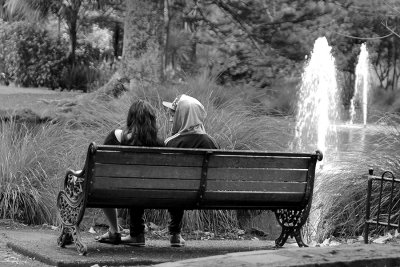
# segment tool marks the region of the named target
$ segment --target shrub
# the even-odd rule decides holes
[[[100,73],[92,64],[88,65],[84,65],[78,64],[80,65],[67,66],[64,68],[60,76],[61,78],[59,84],[61,88],[65,88],[69,90],[73,89],[78,90],[82,90],[83,92],[87,92],[91,90],[92,86],[96,81],[100,79]]]
[[[89,92],[99,88],[108,82],[117,69],[118,62],[112,61],[112,64],[104,59],[102,62],[101,58],[105,55],[101,53],[100,49],[92,46],[92,44],[86,42],[78,45],[76,52],[75,64],[69,65],[64,68],[61,74],[61,79],[60,84],[61,88],[80,90],[84,92]]]
[[[70,168],[78,170],[83,167],[86,151],[90,142],[102,143],[105,137],[111,129],[122,127],[131,98],[128,98],[105,102],[93,100],[93,96],[89,96],[82,105],[78,104],[76,111],[71,115],[64,118],[60,116],[56,122],[40,124],[12,121],[0,122],[0,212],[0,218],[9,218],[35,224],[48,223],[57,223],[57,215],[55,211],[56,197],[63,181],[66,169]]]
[[[75,63],[79,65],[90,65],[94,63],[99,61],[101,56],[101,52],[99,48],[96,48],[92,46],[92,44],[85,42],[79,44],[76,50],[76,54]]]
[[[15,81],[15,83],[24,86],[31,86],[36,87],[41,86],[53,88],[59,87],[59,78],[66,62],[66,45],[61,41],[52,39],[46,30],[42,29],[37,25],[23,22],[17,22],[13,23],[4,23],[0,24],[0,62],[4,67],[4,71],[10,75]]]
[[[54,126],[42,127],[26,123],[20,124],[12,120],[7,122],[0,122],[0,141],[1,145],[0,162],[0,218],[8,218],[21,220],[27,223],[39,223],[55,221],[54,212],[55,205],[54,198],[57,185],[54,175],[58,167],[57,161],[60,155],[57,155],[57,146],[62,144],[57,142],[61,140],[58,129]]]

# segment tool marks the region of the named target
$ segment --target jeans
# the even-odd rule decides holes
[[[131,208],[130,211],[130,236],[134,237],[140,234],[143,234],[145,229],[144,220],[144,209],[136,208]]]
[[[184,216],[184,210],[180,209],[169,209],[170,216],[169,227],[169,234],[173,235],[174,234],[179,234],[181,233],[183,214]]]

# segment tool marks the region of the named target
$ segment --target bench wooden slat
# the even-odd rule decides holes
[[[119,198],[118,200],[112,199],[105,204],[102,198],[93,198],[91,202],[89,207],[96,208],[120,208],[135,207],[139,207],[147,209],[163,209],[174,208],[178,207],[184,209],[192,209],[196,206],[195,201],[184,201],[181,199],[163,199],[141,198]]]
[[[283,181],[304,182],[306,181],[308,170],[288,169],[277,169],[255,168],[242,169],[236,168],[209,168],[207,176],[209,180],[229,180],[233,181],[236,180],[259,181]]]
[[[273,193],[297,193],[304,194],[307,183],[296,183],[280,182],[282,183],[277,182],[273,183],[269,182],[253,182],[221,181],[215,181],[211,180],[207,182],[207,191],[205,192],[212,191],[222,192],[231,191],[246,192],[250,193],[254,192]]]
[[[110,188],[112,189],[93,189],[90,198],[91,200],[89,204],[96,201],[106,203],[117,201],[122,198],[123,198],[129,202],[123,204],[129,206],[128,203],[141,203],[144,201],[147,203],[153,203],[154,206],[161,205],[165,202],[172,202],[176,203],[176,201],[195,203],[197,202],[198,192],[196,191],[184,190],[149,190],[137,189],[134,194],[129,190]],[[246,205],[257,204],[262,205],[266,203],[272,202],[276,203],[280,202],[289,203],[299,203],[304,195],[304,193],[297,192],[263,192],[257,191],[253,192],[233,191],[207,191],[205,194],[203,203],[206,205],[228,205]]]
[[[140,198],[159,199],[184,200],[188,200],[188,201],[197,199],[198,192],[191,190],[161,190],[141,189],[135,190],[134,195],[131,190],[123,189],[118,189],[110,188],[112,189],[98,188],[100,189],[95,189],[91,192],[90,199],[100,198],[110,200],[115,199],[126,198],[124,199],[133,198],[135,199]]]
[[[209,164],[209,168],[256,168],[260,167],[269,168],[276,168],[287,169],[285,168],[294,169],[308,169],[310,158],[298,157],[293,157],[285,156],[287,157],[279,156],[262,156],[242,155],[238,156],[232,155],[212,155]]]
[[[163,190],[198,190],[200,185],[200,180],[154,179],[131,178],[111,177],[106,177],[98,176],[93,179],[93,183],[91,186],[91,190],[97,190],[101,189],[110,190],[116,190],[120,189],[131,190],[152,189]],[[247,191],[251,192],[253,191],[266,192],[305,192],[306,183],[280,182],[269,182],[228,181],[223,181],[209,180],[207,184],[207,190],[212,191]]]
[[[194,201],[183,201],[180,199],[162,199],[140,198],[120,198],[117,200],[111,200],[105,204],[102,198],[97,199],[93,198],[91,202],[87,207],[96,208],[116,208],[139,207],[147,209],[157,209],[180,208],[187,210],[197,209],[196,202]],[[226,202],[213,203],[209,205],[206,203],[202,203],[201,209],[221,209],[219,210],[228,209],[262,209],[285,208],[297,208],[300,206],[295,202],[292,203],[288,202],[258,202],[260,203],[254,202],[232,201],[230,202],[224,201]]]
[[[149,208],[169,208],[178,206],[194,208],[197,199],[198,193],[197,191],[183,190],[151,190],[149,189],[145,190],[137,189],[133,194],[131,190],[117,189],[97,189],[92,191],[88,205],[90,207],[100,207],[104,206],[109,207],[128,207],[139,206]]]
[[[131,165],[149,165],[172,166],[201,166],[203,155],[199,154],[162,153],[131,153],[107,151],[98,151],[96,155],[96,162],[101,163],[126,164]],[[302,157],[265,156],[259,156],[253,157],[249,155],[245,156],[227,155],[212,155],[209,165],[209,168],[221,167],[228,168],[255,168],[260,167],[271,168],[308,169],[310,159]]]
[[[203,155],[198,154],[194,154],[160,153],[128,153],[124,152],[102,151],[98,151],[96,154],[96,162],[100,163],[125,165],[149,165],[172,166],[201,167]]]
[[[136,165],[105,164],[101,164],[95,163],[95,176],[112,177],[122,177],[129,178],[127,177],[140,178],[179,179],[189,180],[191,179],[196,180],[200,180],[201,171],[201,167],[181,167],[177,168],[176,166],[158,166]]]
[[[194,180],[199,179],[201,172],[201,167],[188,167],[166,166],[129,165],[109,164],[101,164],[95,163],[96,176],[113,177],[120,177],[147,178],[170,179],[179,179]],[[260,181],[288,181],[301,182],[306,181],[307,174],[307,170],[287,169],[264,169],[258,168],[248,169],[226,168],[210,168],[207,175],[209,180],[237,180]]]
[[[200,182],[199,180],[189,179],[191,180],[175,179],[152,179],[132,178],[110,177],[96,176],[93,181],[92,190],[104,189],[115,190],[123,189],[127,190],[154,189],[166,190],[170,189],[185,190],[196,190],[199,188]]]
[[[302,198],[304,197],[304,193],[284,192],[274,192],[266,194],[265,192],[243,192],[237,191],[225,192],[217,191],[219,192],[211,191],[206,191],[204,198],[204,205],[220,205],[224,204],[229,205],[235,205],[233,204],[242,205],[256,203],[267,205],[274,202],[276,203],[280,202],[285,203],[297,203],[301,202]]]
[[[283,157],[285,158],[290,157],[305,158],[309,158],[316,154],[308,153],[282,152],[274,151],[265,151],[243,150],[225,150],[215,149],[183,148],[161,147],[150,147],[128,146],[123,146],[101,145],[96,145],[96,153],[103,151],[121,151],[131,153],[167,153],[192,154],[197,154],[202,155],[205,153],[210,152],[216,155],[228,155],[241,156],[245,155],[252,156],[262,156]]]
[[[135,194],[128,190],[94,190],[90,196],[91,201],[88,204],[89,207],[105,206],[110,207],[127,207],[134,206],[138,207],[155,208],[184,207],[188,209],[195,209],[197,201],[197,191],[169,190],[135,190]],[[201,205],[205,207],[217,209],[224,209],[245,207],[260,208],[262,207],[267,208],[275,207],[295,206],[299,207],[299,203],[304,195],[300,193],[273,193],[265,194],[265,192],[240,192],[236,191],[230,192],[214,192],[210,191],[205,194],[204,199]],[[105,203],[105,193],[109,196]]]

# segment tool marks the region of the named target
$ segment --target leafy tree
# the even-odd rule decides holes
[[[95,9],[85,13],[85,17],[82,21],[83,26],[86,28],[90,28],[94,24],[98,25],[101,28],[110,30],[113,34],[113,39],[112,43],[113,47],[113,54],[114,58],[122,57],[122,45],[124,30],[124,22],[125,2],[124,0],[110,1],[100,0],[102,1],[97,1],[98,5]]]
[[[53,16],[64,22],[65,24],[70,41],[70,62],[73,66],[75,64],[77,44],[77,34],[79,31],[81,26],[86,24],[86,19],[91,18],[90,11],[99,9],[101,7],[107,7],[111,9],[117,5],[121,5],[123,1],[105,1],[100,0],[96,1],[84,0],[56,0],[52,1],[40,0],[1,0],[0,4],[7,12],[10,15],[17,19],[23,19],[37,21],[43,21]]]
[[[331,37],[333,46],[335,47],[335,56],[337,59],[339,69],[348,76],[346,86],[348,95],[352,96],[352,90],[355,76],[354,71],[356,66],[361,44],[366,42],[370,57],[371,63],[379,80],[381,88],[387,89],[389,88],[394,89],[398,82],[399,76],[399,63],[398,58],[400,54],[400,48],[398,44],[398,37],[389,31],[385,24],[394,25],[398,23],[399,18],[399,14],[393,11],[400,6],[396,1],[389,1],[378,0],[374,1],[350,1],[348,6],[342,6],[342,15],[337,17],[336,20],[339,26],[334,29]]]
[[[244,81],[258,87],[268,87],[277,76],[299,75],[291,71],[294,69],[300,70],[305,57],[311,50],[315,39],[325,33],[321,26],[325,24],[338,9],[331,1],[305,1],[301,0],[291,1],[263,1],[237,0],[233,1],[223,0],[205,0],[198,3],[199,11],[202,21],[197,33],[198,43],[218,48],[213,53],[219,55],[209,64],[221,66],[217,69],[224,69],[220,76],[221,82],[236,81]],[[300,66],[293,69],[293,65]]]

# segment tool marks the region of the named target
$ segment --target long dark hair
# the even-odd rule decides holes
[[[143,100],[135,100],[132,104],[128,112],[126,123],[126,129],[123,131],[121,143],[124,145],[145,146],[158,146],[159,142],[157,136],[156,112],[155,111],[151,104]]]

